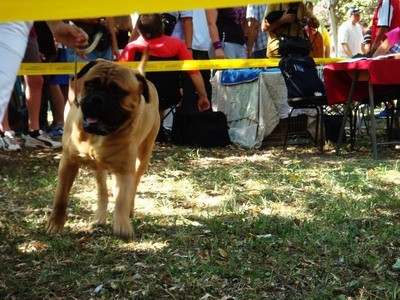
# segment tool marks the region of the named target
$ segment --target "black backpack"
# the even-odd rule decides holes
[[[173,144],[178,145],[186,145],[200,147],[224,147],[231,144],[231,143],[228,131],[227,118],[225,114],[220,111],[214,112],[210,111],[202,112],[185,112],[178,110],[174,115],[171,135]]]
[[[288,98],[292,98],[312,96],[321,96],[326,95],[324,84],[318,74],[315,62],[311,57],[289,56],[281,59],[279,63],[279,67],[284,78],[288,91]]]
[[[168,36],[172,36],[171,35],[178,20],[177,19],[174,15],[167,13],[162,13],[161,16],[164,28],[164,34]]]

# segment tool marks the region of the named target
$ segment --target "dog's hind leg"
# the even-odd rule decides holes
[[[115,187],[114,186],[115,198],[115,205],[113,221],[114,225],[114,234],[119,237],[125,240],[130,240],[133,236],[133,229],[130,220],[129,216],[130,212],[130,204],[133,192],[133,186],[132,184],[134,176],[133,172],[128,174],[113,174]]]
[[[133,196],[130,205],[130,215],[133,219],[136,193],[139,184],[142,176],[147,170],[151,157],[154,146],[154,143],[160,127],[160,121],[158,112],[158,108],[155,113],[156,117],[153,125],[149,133],[138,148],[138,154],[136,162],[136,171],[133,184],[134,190]]]
[[[138,166],[139,165],[137,170],[136,171],[135,176],[133,180],[132,185],[133,189],[132,196],[129,203],[130,211],[130,217],[133,218],[134,216],[134,209],[136,194],[138,185],[140,181],[142,174],[146,171],[147,167],[147,163],[145,167],[141,162],[137,162]]]
[[[45,229],[47,234],[54,234],[60,231],[64,226],[66,220],[67,214],[66,212],[68,204],[68,195],[77,174],[79,169],[79,164],[73,164],[68,162],[62,157],[60,161],[58,173],[58,179],[53,207],[52,212],[49,218]]]
[[[98,194],[97,199],[98,197],[98,206],[96,211],[94,223],[92,224],[102,226],[106,224],[107,214],[108,202],[108,198],[107,179],[108,171],[104,170],[97,170],[95,171],[94,171],[97,184]]]
[[[148,167],[151,157],[152,150],[154,146],[154,140],[153,136],[149,136],[145,142],[140,146],[136,163],[136,167],[137,166],[135,175],[133,183],[133,196],[130,205],[130,217],[133,218],[134,214],[135,199],[138,186],[140,182],[142,176],[146,171]],[[157,126],[157,133],[159,128]]]

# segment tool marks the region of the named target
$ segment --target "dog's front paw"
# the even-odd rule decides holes
[[[132,226],[129,221],[129,218],[128,221],[122,222],[121,220],[117,221],[114,220],[114,235],[122,239],[123,240],[128,241],[132,239],[133,237],[134,232]]]
[[[52,235],[57,233],[61,231],[63,229],[65,222],[65,218],[58,218],[53,216],[53,213],[49,218],[48,220],[45,228],[46,234]]]
[[[93,223],[94,226],[105,226],[106,224],[107,216],[107,212],[105,211],[101,211],[97,210],[96,213]]]

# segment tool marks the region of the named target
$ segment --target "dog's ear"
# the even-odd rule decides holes
[[[99,63],[99,60],[89,61],[76,75],[76,78],[79,79],[85,75],[88,71],[98,63]],[[70,80],[74,81],[75,77],[74,77]]]
[[[149,89],[148,84],[146,79],[142,74],[136,73],[134,74],[139,82],[141,88],[141,92],[144,97],[146,102],[149,103],[150,99],[149,98]]]

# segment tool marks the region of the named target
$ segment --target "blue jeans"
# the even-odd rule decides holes
[[[225,42],[221,42],[222,48],[224,52],[226,58],[247,58],[247,54],[245,46],[235,43]],[[215,59],[215,51],[213,45],[211,44],[209,51],[209,55],[210,59]]]

